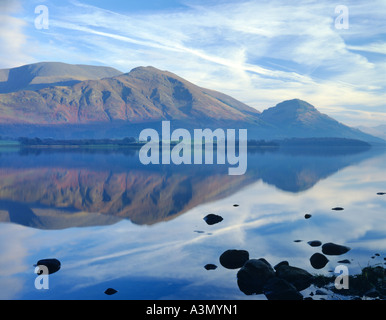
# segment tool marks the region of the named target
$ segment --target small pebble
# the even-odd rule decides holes
[[[104,293],[107,295],[112,295],[118,292],[118,291],[112,288],[107,288],[109,289],[106,289]]]
[[[216,265],[212,264],[208,264],[203,267],[207,270],[214,270],[218,267]]]

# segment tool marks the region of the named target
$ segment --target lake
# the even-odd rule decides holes
[[[386,154],[384,148],[289,148],[257,148],[249,150],[247,173],[240,176],[228,176],[228,165],[144,165],[139,162],[138,151],[131,149],[32,149],[3,148],[0,152],[0,299],[194,299],[206,300],[219,299],[266,299],[264,295],[245,295],[238,287],[235,270],[224,268],[219,261],[220,254],[229,249],[248,250],[250,258],[265,258],[273,266],[284,260],[313,274],[330,275],[341,259],[347,260],[345,264],[352,275],[369,265],[384,265],[386,252],[386,195],[376,193],[386,192]],[[323,243],[332,242],[350,247],[350,251],[340,256],[328,256],[329,262],[324,268],[316,270],[310,264],[310,257],[322,248],[308,245],[310,240],[318,240]],[[61,270],[49,276],[49,289],[35,289],[35,265],[39,259],[54,258],[61,262]],[[209,226],[203,218],[210,213],[220,215],[224,220]],[[119,291],[110,297],[104,293],[108,287]],[[217,268],[208,271],[205,266],[213,263]],[[343,207],[342,211],[333,211],[333,207]],[[305,297],[314,288],[304,292]],[[332,293],[327,299],[336,299]]]

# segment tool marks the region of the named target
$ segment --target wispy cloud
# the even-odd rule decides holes
[[[362,51],[367,52],[378,53],[384,55],[386,55],[386,42],[375,42],[377,43],[372,43],[360,46],[361,45],[351,45],[347,46],[347,49],[355,51]]]
[[[304,1],[293,3],[278,0],[274,1],[229,1],[225,3],[197,1],[186,3],[186,7],[173,10],[131,12],[124,8],[120,12],[104,9],[77,1],[71,1],[63,5],[53,1],[45,1],[50,10],[50,30],[44,35],[46,42],[39,41],[43,48],[40,53],[33,52],[37,60],[53,60],[65,56],[69,63],[89,62],[110,65],[126,72],[139,65],[151,65],[174,72],[199,85],[222,91],[260,110],[267,108],[287,98],[300,98],[310,101],[323,111],[338,107],[345,110],[348,120],[351,112],[350,106],[362,106],[365,112],[367,106],[384,106],[386,87],[385,73],[386,65],[379,56],[384,56],[386,41],[381,39],[386,32],[383,21],[386,10],[386,4],[379,0],[371,4],[349,3],[350,25],[348,30],[337,30],[334,25],[336,2]]]

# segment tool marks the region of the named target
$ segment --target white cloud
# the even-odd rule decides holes
[[[27,39],[23,30],[27,23],[22,19],[11,16],[21,10],[21,6],[19,1],[12,1],[6,0],[1,2],[0,3],[0,45],[1,49],[0,54],[0,67],[7,68],[18,66],[23,64],[27,61],[31,61],[32,60],[26,52],[26,46],[25,46]]]
[[[252,1],[188,5],[185,9],[144,12],[132,12],[120,13],[73,1],[69,6],[56,7],[50,10],[50,29],[47,36],[51,35],[51,43],[40,41],[39,52],[32,51],[37,60],[52,60],[63,57],[70,63],[89,62],[113,66],[125,72],[139,65],[150,65],[173,72],[199,85],[224,92],[260,110],[266,109],[285,99],[300,98],[308,101],[325,110],[339,106],[342,115],[347,106],[361,106],[365,112],[367,106],[384,106],[386,81],[383,75],[386,68],[381,61],[369,60],[362,52],[375,52],[382,55],[385,50],[385,41],[373,40],[380,37],[385,30],[382,13],[386,13],[386,7],[380,0],[372,4],[349,4],[350,26],[348,31],[335,30],[334,25],[336,3],[331,2],[304,1],[294,4],[282,1]],[[24,40],[20,29],[14,45],[20,49]],[[347,120],[351,119],[349,107],[346,111]],[[11,55],[6,53],[7,57],[17,58],[18,54]],[[359,39],[362,45],[353,44]],[[51,9],[54,4],[47,2]]]

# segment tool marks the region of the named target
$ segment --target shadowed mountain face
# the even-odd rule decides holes
[[[383,141],[356,129],[348,127],[321,113],[307,102],[296,99],[283,102],[261,113],[257,110],[222,93],[200,87],[168,71],[162,71],[152,67],[138,67],[124,74],[112,68],[56,63],[40,63],[12,69],[0,70],[0,135],[11,137],[32,137],[64,139],[95,138],[121,138],[125,136],[138,136],[142,128],[157,128],[162,120],[170,120],[176,126],[188,129],[201,128],[247,128],[249,138],[270,140],[287,138],[332,137],[381,142]]]
[[[184,166],[145,166],[139,163],[137,154],[104,150],[79,150],[75,151],[53,150],[30,150],[25,153],[8,152],[0,154],[0,222],[11,222],[34,228],[47,229],[58,229],[112,224],[124,219],[128,219],[137,224],[152,224],[173,219],[199,205],[227,197],[260,180],[283,191],[293,193],[303,192],[313,187],[319,180],[324,179],[343,168],[373,156],[376,152],[361,148],[335,149],[321,153],[317,150],[313,153],[309,150],[304,154],[297,147],[267,152],[257,149],[248,155],[248,172],[242,176],[228,176],[226,166],[216,165],[190,165],[188,169]]]

